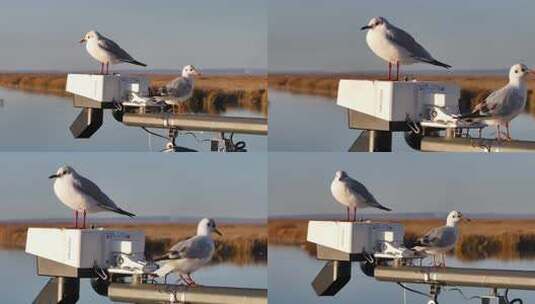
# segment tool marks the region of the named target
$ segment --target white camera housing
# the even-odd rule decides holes
[[[418,122],[435,119],[430,114],[433,108],[439,108],[450,115],[459,114],[459,108],[460,88],[455,84],[450,84],[434,82],[408,81],[350,80],[340,80],[338,89],[337,104],[342,107],[362,113],[387,122],[404,122],[408,119],[414,122]]]
[[[90,269],[96,267],[106,269],[119,266],[117,262],[121,256],[128,256],[130,260],[135,260],[140,261],[144,260],[145,237],[143,232],[117,231],[98,229],[71,229],[49,228],[29,228],[27,234],[26,247],[25,251],[30,254],[62,264],[81,269]]]
[[[98,102],[121,102],[130,99],[131,93],[135,93],[140,96],[149,96],[149,81],[146,77],[138,76],[104,75],[80,74],[69,74],[67,78],[66,91],[75,95],[81,96]]]
[[[403,257],[407,249],[403,248],[403,244],[404,230],[403,225],[394,223],[360,222],[320,221],[308,221],[307,241],[325,247],[350,254],[372,254],[377,257]]]

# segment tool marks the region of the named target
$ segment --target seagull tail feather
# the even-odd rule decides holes
[[[379,204],[378,203],[376,207],[379,209],[387,211],[392,211],[392,209],[386,207]]]
[[[152,261],[155,262],[166,260],[168,259],[168,255],[166,254],[164,255],[158,256],[153,258]]]
[[[132,64],[141,66],[146,67],[147,65],[143,63],[136,60],[123,60],[123,62]]]
[[[135,214],[128,212],[122,209],[118,208],[117,210],[113,210],[117,213],[125,215],[131,217],[135,217]]]
[[[449,65],[441,62],[432,58],[431,58],[413,57],[413,58],[422,62],[423,62],[437,66],[443,67],[447,69],[450,69],[452,66]]]
[[[120,208],[116,207],[112,207],[104,205],[100,205],[101,208],[108,210],[112,212],[113,212],[124,215],[131,217],[135,217],[135,214],[128,212]]]
[[[446,69],[450,69],[452,66],[449,65],[433,59],[434,60],[427,62],[429,63],[433,65],[434,65],[446,68]]]

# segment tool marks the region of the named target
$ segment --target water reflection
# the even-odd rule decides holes
[[[158,151],[164,147],[166,141],[153,136],[149,136],[139,128],[124,126],[113,118],[110,111],[105,111],[104,124],[91,138],[86,140],[74,139],[70,133],[69,126],[81,110],[73,108],[69,98],[52,95],[45,95],[12,90],[0,89],[0,98],[5,100],[4,107],[0,109],[0,150],[9,151]],[[211,147],[203,140],[214,138],[214,133],[196,133],[197,137],[186,135],[177,137],[177,144],[203,151],[208,151]],[[267,137],[237,134],[236,139],[247,141],[247,147],[249,151],[265,151],[267,147]],[[229,105],[219,109],[221,115],[230,116],[263,117],[263,113],[245,108]],[[196,108],[196,113],[201,112],[200,108]]]
[[[403,303],[404,294],[400,287],[393,283],[379,282],[362,274],[356,263],[352,269],[352,280],[334,297],[317,297],[312,289],[310,283],[323,266],[324,262],[316,260],[297,247],[281,247],[277,246],[269,248],[269,299],[271,303],[285,304],[296,303],[332,303],[336,304],[347,303]],[[532,262],[519,260],[506,262],[493,260],[478,261],[473,263],[461,262],[452,258],[448,258],[448,266],[480,268],[535,270]],[[456,304],[467,303],[465,299],[456,291],[445,291],[440,298],[442,303]],[[535,292],[513,290],[509,298],[521,297],[526,304],[535,301]],[[487,295],[489,291],[485,289],[471,288],[462,288],[466,296]],[[406,293],[406,303],[427,303],[427,298],[417,295]],[[409,285],[423,291],[423,285]]]
[[[361,131],[348,129],[347,120],[347,111],[336,104],[333,98],[321,96],[305,95],[271,90],[270,95],[270,112],[269,119],[270,133],[268,147],[270,151],[319,151],[346,152],[359,135]],[[535,140],[535,118],[527,112],[513,120],[511,127],[513,139]],[[399,151],[403,152],[414,151],[406,144],[402,133],[395,133],[393,139],[393,151]],[[482,135],[490,137],[496,136],[494,128],[486,128]],[[477,135],[474,130],[473,135]]]
[[[0,293],[2,296],[2,303],[31,303],[48,279],[45,277],[40,277],[36,275],[35,258],[26,254],[22,251],[14,250],[0,250],[0,267],[2,270],[0,273]],[[267,277],[265,265],[260,264],[239,266],[234,264],[225,263],[208,266],[193,275],[197,282],[204,285],[237,287],[260,288],[267,288]],[[100,296],[93,291],[88,280],[81,280],[80,300],[78,303],[84,304],[93,303],[113,303],[106,298]]]

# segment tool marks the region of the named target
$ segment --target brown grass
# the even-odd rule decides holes
[[[218,113],[227,108],[239,108],[262,113],[267,116],[268,106],[267,90],[266,85],[266,76],[230,75],[224,76],[205,76],[201,77],[197,80],[194,95],[185,110],[194,111],[201,111],[213,114]],[[50,94],[61,96],[69,96],[65,91],[66,79],[66,74],[54,73],[0,73],[0,86],[2,87],[23,90],[31,92]],[[152,86],[157,87],[162,86],[177,76],[172,75],[148,75]]]
[[[270,88],[303,94],[320,95],[330,97],[336,97],[338,88],[338,83],[340,79],[383,79],[377,75],[355,74],[313,75],[298,75],[294,74],[290,75],[276,74],[268,76],[268,83]],[[476,75],[478,76],[458,75],[444,75],[436,76],[428,75],[418,76],[418,80],[449,82],[457,83],[461,88],[461,98],[460,102],[462,108],[469,107],[471,108],[487,96],[493,91],[503,86],[507,83],[507,77]],[[535,97],[532,93],[535,88],[535,80],[531,79],[528,84],[528,102],[526,108],[529,111],[535,113]]]
[[[480,219],[467,223],[461,223],[460,228],[460,238],[454,252],[457,258],[464,260],[477,260],[491,257],[503,260],[509,260],[521,258],[530,258],[535,257],[535,221],[531,220],[505,219]],[[268,227],[269,241],[270,245],[289,245],[302,247],[314,255],[314,246],[306,242],[307,220],[278,219],[269,221]],[[405,245],[410,248],[416,239],[432,228],[443,225],[443,220],[427,219],[411,220],[388,221],[402,223],[405,227]]]
[[[218,227],[224,236],[216,236],[216,252],[214,256],[214,262],[220,262],[228,261],[239,264],[264,263],[267,261],[267,235],[266,226],[261,224],[223,224]],[[150,256],[154,256],[162,254],[167,249],[174,244],[179,241],[194,235],[196,231],[196,225],[192,224],[163,224],[156,223],[152,224],[109,224],[99,225],[99,227],[105,227],[109,229],[117,229],[131,231],[144,231],[146,238],[146,253]],[[67,224],[61,223],[27,223],[23,224],[3,223],[0,226],[0,246],[6,248],[22,249],[25,245],[26,239],[26,231],[29,226],[36,227],[71,227]]]

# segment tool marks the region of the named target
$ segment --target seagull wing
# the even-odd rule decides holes
[[[447,247],[455,244],[456,236],[454,228],[445,226],[435,228],[431,230],[427,233],[421,238],[417,240],[417,245],[427,247]]]
[[[349,190],[357,195],[359,195],[370,207],[373,207],[378,208],[384,210],[391,211],[391,209],[385,207],[380,204],[373,195],[368,190],[365,186],[356,180],[351,178],[352,177],[345,177],[344,181]]]
[[[505,86],[489,95],[484,101],[474,107],[472,113],[462,117],[465,118],[480,118],[503,117],[511,115],[523,109],[524,105],[524,100],[517,90],[509,86]]]
[[[178,77],[166,84],[167,91],[170,96],[177,97],[184,97],[188,96],[191,92],[193,88],[191,81],[189,81],[182,77]]]
[[[105,37],[100,37],[98,44],[100,47],[115,55],[116,56],[118,60],[125,61],[134,61],[134,58],[130,55],[116,43],[110,39],[109,39]]]
[[[147,65],[136,60],[116,43],[110,39],[109,39],[105,37],[101,36],[98,41],[98,45],[103,49],[113,54],[117,59],[118,60],[123,62],[130,63],[142,66],[146,66]]]
[[[181,241],[171,247],[167,253],[160,257],[155,258],[154,261],[169,260],[173,260],[187,258],[208,258],[212,252],[213,248],[210,244],[209,240],[203,236],[194,236],[194,237]]]
[[[431,54],[410,35],[410,34],[403,30],[392,25],[389,25],[386,32],[386,38],[393,43],[406,50],[409,55],[413,58],[420,61],[431,64],[447,68],[451,68],[451,66],[447,64],[440,62],[433,58]]]
[[[98,186],[90,180],[80,175],[78,175],[73,178],[73,184],[76,189],[81,192],[93,198],[97,202],[99,207],[114,212],[132,217],[135,215],[119,208],[104,192],[102,192]]]

